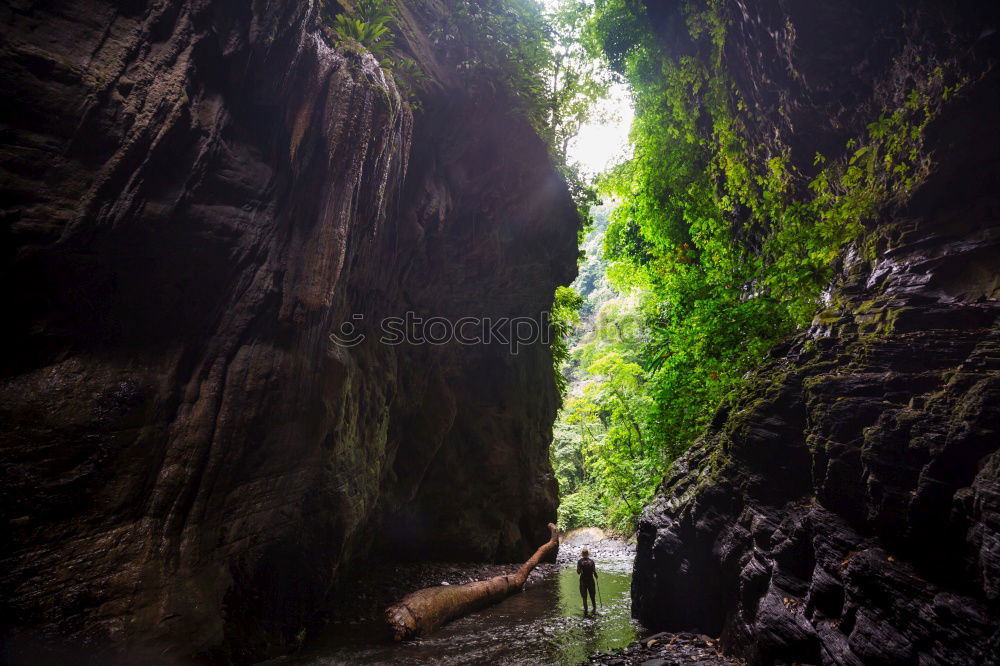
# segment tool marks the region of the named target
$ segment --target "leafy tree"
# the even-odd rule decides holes
[[[439,24],[430,31],[429,38],[441,60],[452,64],[468,89],[481,99],[498,98],[504,107],[522,115],[545,137],[548,110],[545,72],[551,59],[548,32],[540,4],[535,0],[445,0],[448,11]]]
[[[551,349],[557,385],[561,393],[565,393],[566,379],[560,369],[569,357],[568,341],[575,325],[579,324],[579,310],[583,300],[572,287],[561,286],[556,288],[553,305],[550,312],[551,316],[552,338]]]
[[[583,30],[593,15],[593,4],[585,0],[562,0],[546,17],[549,27],[551,43],[551,57],[546,72],[548,83],[548,133],[551,146],[561,160],[566,162],[569,143],[575,138],[586,123],[601,119],[595,110],[599,108],[599,102],[608,96],[612,80],[611,73],[602,60],[587,52],[581,42]]]

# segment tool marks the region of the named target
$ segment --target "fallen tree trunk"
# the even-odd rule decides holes
[[[386,609],[385,617],[396,641],[431,632],[450,621],[479,609],[496,603],[522,589],[530,573],[539,562],[558,546],[558,528],[550,522],[550,540],[543,545],[513,574],[497,576],[489,579],[460,585],[430,587],[413,592]]]

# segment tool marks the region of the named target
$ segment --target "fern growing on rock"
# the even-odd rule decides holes
[[[395,19],[391,0],[359,0],[353,12],[337,14],[333,19],[333,25],[329,30],[336,45],[365,49],[377,57],[384,55],[392,48],[394,39],[391,29]]]

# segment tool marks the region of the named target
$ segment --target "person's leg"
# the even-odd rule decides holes
[[[583,600],[584,614],[586,615],[588,611],[587,599],[587,595],[588,591],[585,581],[581,578],[579,587],[580,589],[581,596]]]
[[[596,597],[595,598],[596,581],[592,579],[589,584],[588,589],[590,595],[591,601],[591,605],[596,612],[597,608]]]

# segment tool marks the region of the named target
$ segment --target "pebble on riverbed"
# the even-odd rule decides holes
[[[581,550],[586,547],[590,552],[590,557],[597,563],[598,571],[609,564],[618,565],[626,561],[629,571],[635,556],[636,545],[614,538],[605,538],[599,541],[593,541],[583,538],[569,539],[560,544],[557,560],[560,565],[574,565],[581,556]]]
[[[725,657],[718,651],[718,640],[704,635],[687,633],[679,633],[675,634],[663,632],[632,643],[623,649],[609,654],[599,654],[591,656],[587,662],[582,662],[581,665],[600,664],[606,666],[669,666],[692,665],[715,666],[738,666],[744,662]]]

